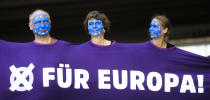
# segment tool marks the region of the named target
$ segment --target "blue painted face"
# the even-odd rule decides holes
[[[88,21],[88,30],[90,35],[93,36],[97,36],[103,33],[103,24],[101,20],[93,19],[92,17],[92,19]]]
[[[34,17],[32,21],[33,25],[33,30],[35,34],[40,36],[44,36],[48,34],[49,34],[50,30],[50,22],[48,16],[45,14],[39,14],[35,16]]]
[[[160,36],[162,32],[160,23],[158,21],[154,20],[153,19],[150,25],[149,31],[150,33],[150,37],[152,38],[156,38]]]

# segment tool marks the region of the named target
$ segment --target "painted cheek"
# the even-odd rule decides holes
[[[49,28],[49,25],[48,24],[44,24],[45,28]]]
[[[50,24],[46,24],[48,25],[46,26],[48,31],[50,30]]]
[[[33,29],[34,32],[36,32],[36,29]]]
[[[94,25],[90,24],[92,25],[88,24],[88,29],[89,31],[92,30],[93,26]]]
[[[157,28],[154,28],[154,31],[157,31]]]
[[[98,30],[102,30],[103,29],[103,25],[99,24],[101,25],[98,25]]]
[[[88,30],[92,30],[92,26],[90,25],[88,25]]]
[[[48,27],[49,27],[49,24],[48,23],[44,24]]]
[[[93,31],[91,26],[89,26],[88,29],[89,32],[92,32]]]
[[[159,26],[158,27],[157,29],[156,27],[157,31],[160,31],[161,30]]]
[[[92,31],[94,27],[94,25],[91,25],[90,28]]]
[[[39,28],[40,23],[39,25],[34,24],[34,28],[37,28],[35,29]]]

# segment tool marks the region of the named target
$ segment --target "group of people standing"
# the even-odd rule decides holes
[[[114,100],[118,99],[125,100],[137,100],[141,99],[150,100],[161,99],[165,100],[172,99],[177,100],[200,99],[207,100],[208,98],[210,88],[210,78],[205,79],[203,85],[205,85],[206,92],[202,94],[192,94],[195,90],[185,90],[186,94],[179,94],[179,90],[181,83],[171,89],[172,93],[167,93],[162,89],[155,91],[146,88],[142,92],[141,87],[138,83],[142,77],[138,77],[138,73],[134,79],[134,77],[129,77],[128,72],[130,71],[143,72],[147,74],[151,72],[159,72],[162,77],[167,73],[174,73],[181,79],[184,74],[188,74],[192,75],[192,79],[195,79],[197,74],[202,74],[210,77],[210,62],[209,58],[200,56],[177,48],[173,45],[167,42],[167,40],[171,30],[171,24],[169,19],[163,15],[154,16],[151,21],[149,32],[151,40],[143,43],[131,44],[121,43],[111,40],[104,39],[104,35],[110,30],[110,21],[106,15],[99,11],[92,11],[88,13],[83,23],[84,26],[91,39],[90,41],[77,45],[65,41],[52,38],[50,34],[52,20],[51,22],[49,12],[39,9],[32,12],[29,17],[29,26],[31,31],[33,31],[35,39],[31,42],[27,43],[15,43],[3,41],[0,41],[0,63],[1,67],[0,78],[2,80],[0,84],[0,99],[3,100],[85,100],[89,99],[98,100]],[[16,66],[16,68],[25,67],[29,66],[32,63],[35,67],[32,72],[34,76],[33,88],[27,91],[9,90],[13,83],[17,78],[11,79],[13,78],[12,70],[9,68]],[[63,83],[67,82],[67,77],[73,77],[71,83],[73,84],[67,88],[62,88],[58,87],[56,79],[58,79],[58,73],[54,68],[72,69],[72,73],[74,73],[73,69],[80,69],[85,70],[89,73],[89,77],[81,76],[81,78],[87,78],[87,84],[81,82],[80,88],[73,86],[78,83],[72,81],[76,81],[74,74],[68,74],[63,71]],[[123,81],[130,79],[138,80],[131,90],[127,87],[131,83],[127,83],[126,87],[122,89],[114,89],[112,84],[114,84],[113,80],[117,79],[113,73],[117,70],[123,74],[118,76],[119,80],[119,84]],[[99,69],[107,70],[106,74],[111,76],[105,80],[106,87],[96,87],[99,85],[98,81]],[[48,86],[43,86],[43,72],[45,68],[51,68]],[[156,80],[154,78],[154,87],[157,80],[162,80],[154,76]],[[128,78],[119,78],[119,76],[127,77]],[[146,86],[146,81],[142,85]],[[21,87],[25,87],[23,83]],[[64,64],[65,66],[60,66]]]
[[[108,40],[104,38],[104,34],[106,34],[106,32],[110,30],[110,21],[106,15],[105,14],[98,11],[92,11],[88,13],[83,23],[84,26],[86,30],[91,37],[91,42],[92,42],[97,45],[107,46],[112,44],[113,41]],[[34,36],[35,38],[33,42],[41,44],[49,44],[53,43],[57,41],[57,39],[53,38],[50,36],[51,22],[50,16],[48,12],[40,9],[33,11],[29,16],[29,27],[32,32],[33,30]],[[163,48],[169,48],[174,46],[168,43],[167,44],[167,39],[170,33],[171,29],[171,24],[169,20],[166,16],[162,15],[158,15],[153,17],[151,22],[149,30],[150,36],[152,40],[152,43],[158,47]]]

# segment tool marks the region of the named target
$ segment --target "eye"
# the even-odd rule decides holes
[[[45,24],[50,23],[48,21],[44,21]]]
[[[89,25],[93,25],[93,23],[89,23]]]
[[[36,22],[35,25],[38,25],[42,22]]]
[[[95,23],[98,25],[100,25],[100,23]]]
[[[150,25],[150,28],[154,28],[154,25]]]

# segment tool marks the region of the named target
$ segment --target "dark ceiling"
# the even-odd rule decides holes
[[[8,41],[19,42],[28,42],[33,40],[33,33],[29,30],[28,23],[28,16],[33,10],[38,9],[44,9],[50,13],[52,22],[52,26],[51,33],[53,37],[64,40],[76,43],[86,42],[90,38],[84,30],[82,23],[87,13],[93,10],[98,10],[104,12],[109,18],[111,22],[111,31],[106,34],[106,38],[120,42],[139,42],[144,41],[149,39],[147,31],[150,23],[150,19],[153,15],[158,14],[164,14],[170,18],[173,26],[172,35],[171,33],[170,39],[177,39],[194,38],[205,37],[210,36],[210,0],[124,0],[126,1],[120,0],[0,0],[0,14],[1,12],[0,21],[0,38]]]

